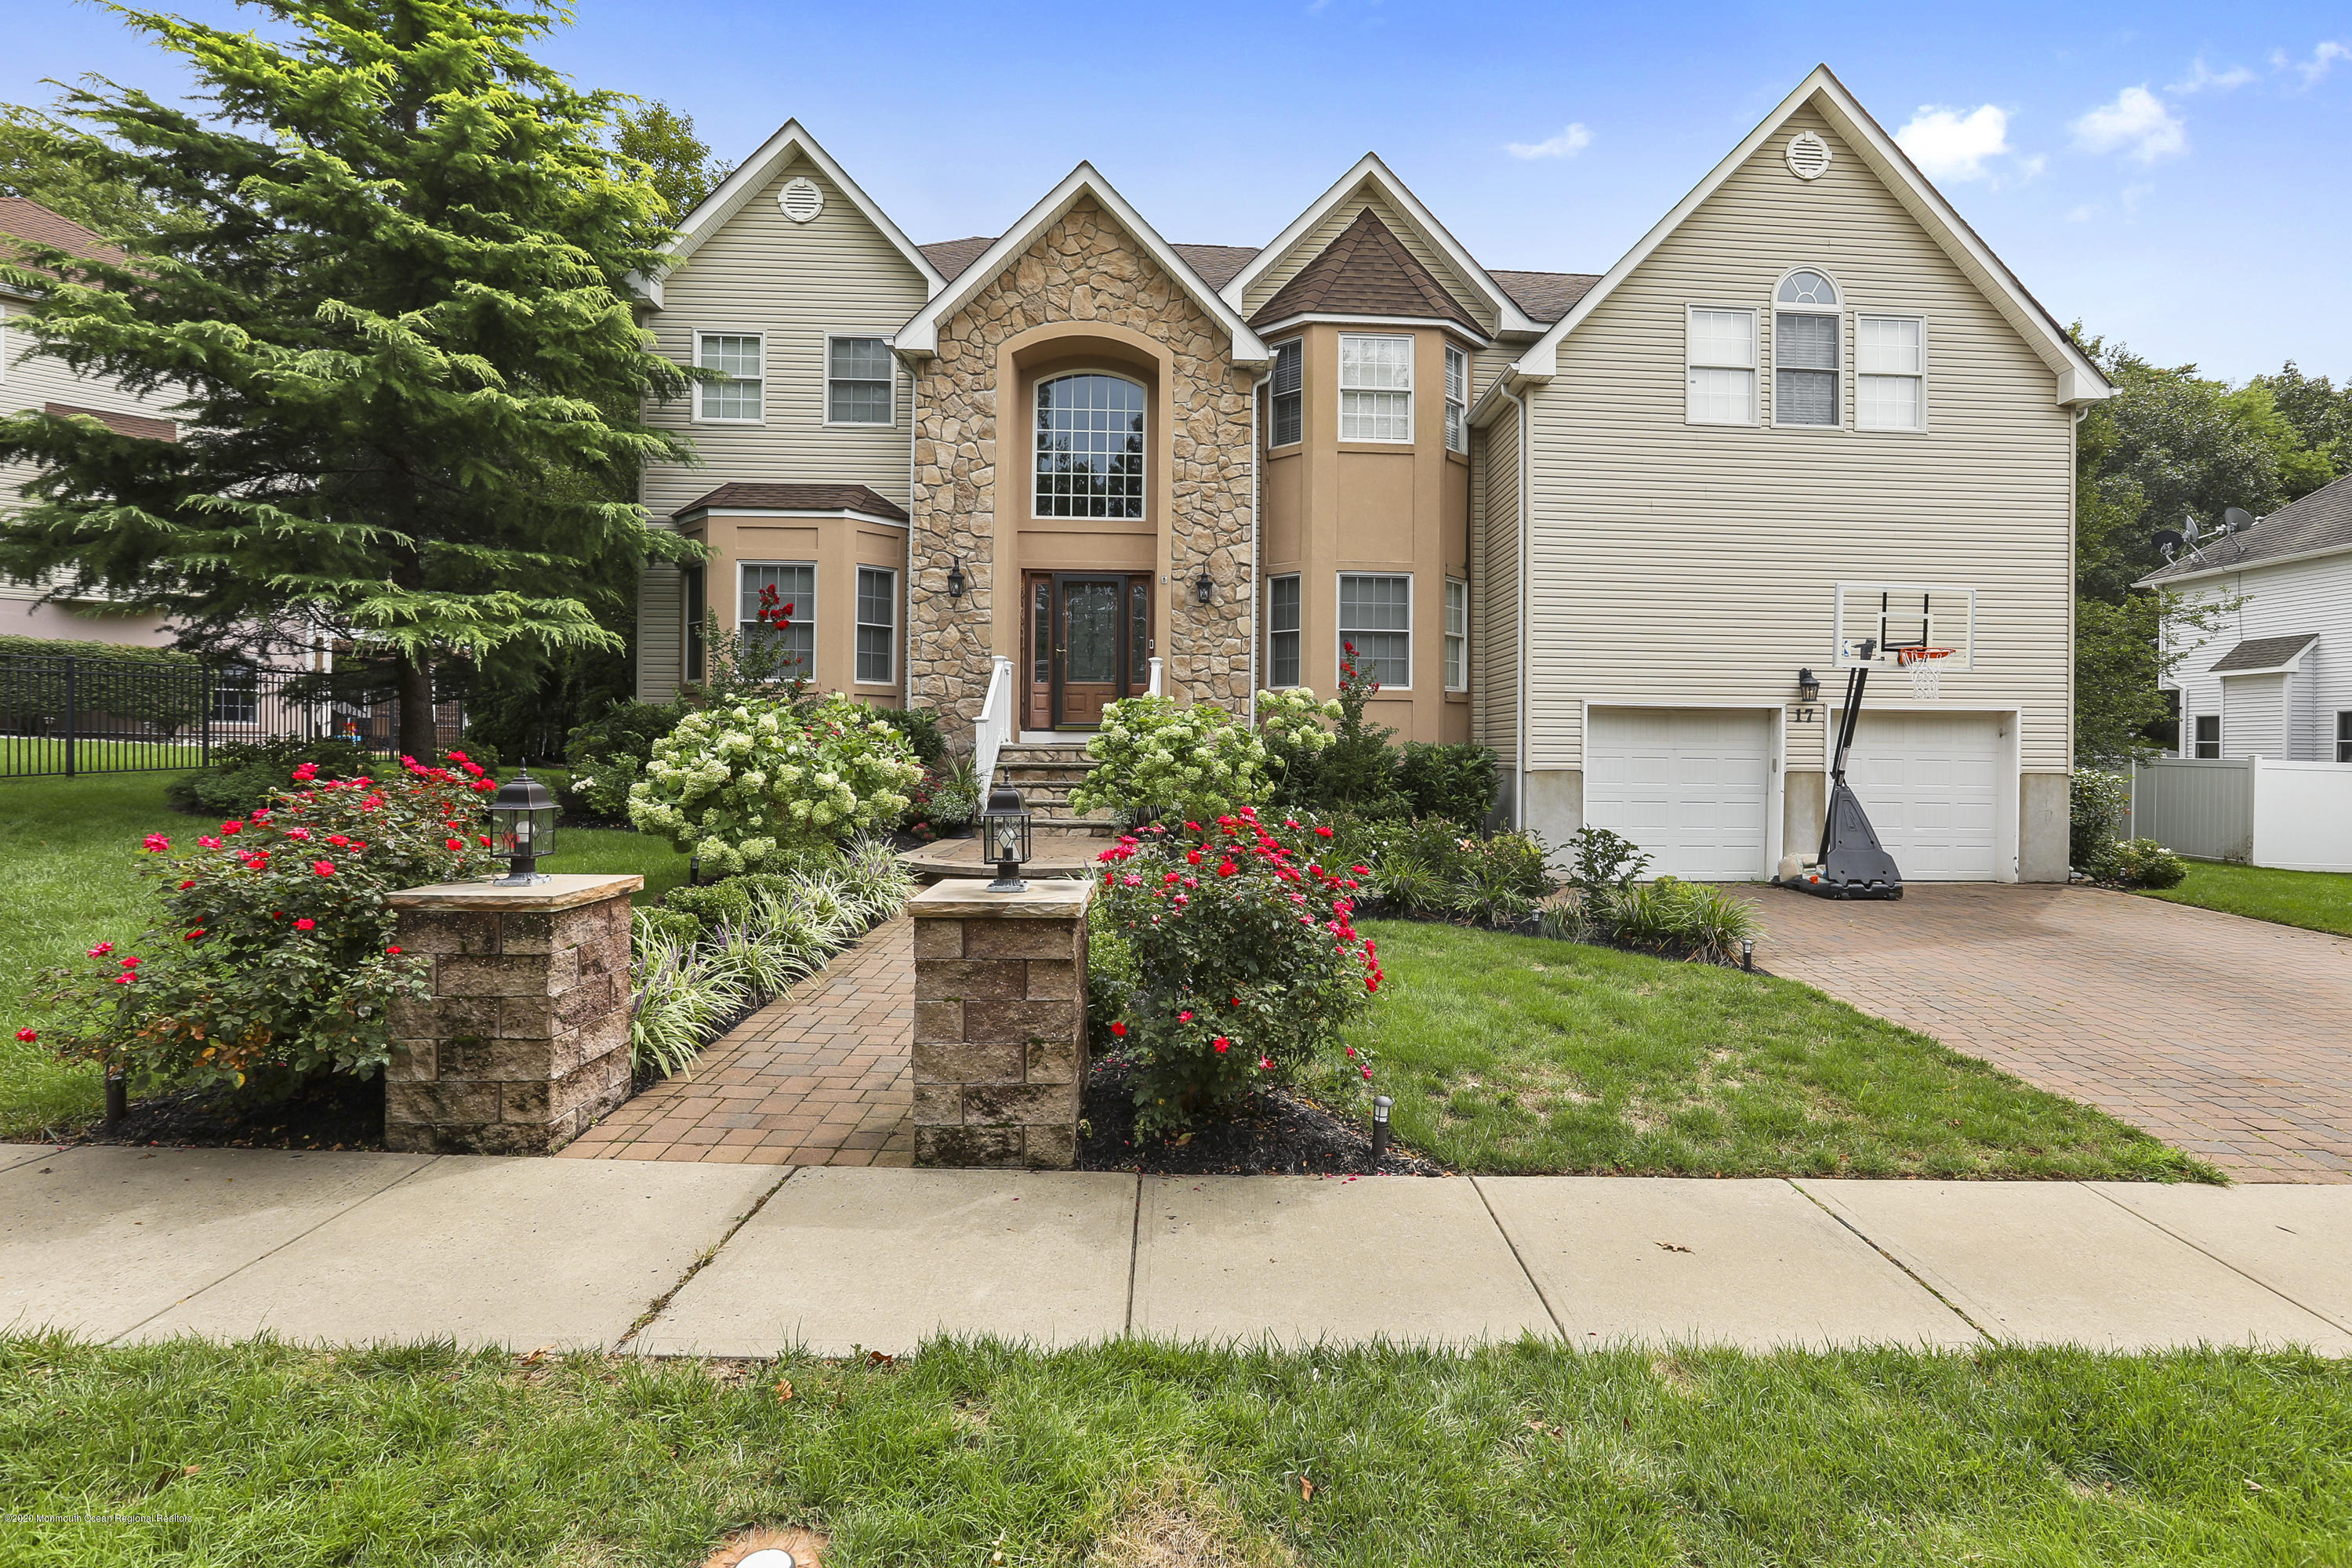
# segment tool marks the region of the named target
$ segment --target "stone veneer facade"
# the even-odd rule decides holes
[[[1098,322],[1124,328],[1162,346],[1174,366],[1156,393],[1169,409],[1170,450],[1160,452],[1156,430],[1147,440],[1147,474],[1154,477],[1146,513],[1171,543],[1169,576],[1154,601],[1168,694],[1241,709],[1249,700],[1253,484],[1252,375],[1231,363],[1227,334],[1091,201],[1081,199],[1023,256],[940,328],[938,352],[917,378],[910,570],[908,700],[965,728],[977,719],[991,679],[991,631],[1000,570],[1016,585],[1022,563],[996,558],[999,475],[1011,505],[1027,507],[1026,436],[1009,441],[999,468],[1000,346],[1020,334],[1054,322]],[[947,572],[959,560],[971,586],[960,601],[945,595]],[[1190,588],[1204,565],[1216,587],[1213,604],[1200,605]]]

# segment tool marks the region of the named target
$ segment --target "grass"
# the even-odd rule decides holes
[[[427,1346],[335,1352],[187,1341],[118,1350],[22,1339],[0,1342],[0,1465],[5,1465],[7,1562],[41,1565],[411,1563],[688,1566],[745,1525],[806,1526],[831,1532],[831,1564],[1478,1568],[1505,1564],[1811,1563],[2259,1564],[2343,1563],[2352,1487],[2352,1371],[2315,1356],[2221,1351],[2123,1358],[2067,1350],[1749,1354],[1575,1350],[1527,1343],[1459,1354],[1388,1348],[1288,1353],[1119,1344],[1043,1355],[989,1344],[938,1343],[899,1363],[653,1363],[593,1357],[537,1363]]]
[[[2352,936],[2352,874],[2285,870],[2218,862],[2190,861],[2186,879],[2171,889],[2141,891],[2147,897],[2317,931]]]
[[[1349,1045],[1370,1051],[1379,1089],[1393,1097],[1392,1127],[1399,1141],[1463,1169],[1489,1173],[2174,1179],[2222,1180],[2217,1172],[2105,1113],[2032,1087],[1976,1059],[1788,980],[1581,945],[1426,923],[1368,922],[1389,975],[1378,1005],[1346,1033]]]
[[[48,1015],[25,999],[42,972],[69,961],[101,938],[125,942],[146,929],[153,908],[153,886],[136,876],[139,840],[152,830],[178,838],[193,834],[199,820],[170,809],[163,797],[169,773],[0,780],[0,1140],[32,1138],[94,1117],[101,1108],[102,1086],[94,1068],[60,1063],[40,1043],[26,1044],[13,1037],[20,1026],[42,1027]],[[623,830],[565,829],[558,837],[559,854],[542,864],[550,871],[635,871],[646,876],[640,903],[685,880],[688,860],[666,842]]]

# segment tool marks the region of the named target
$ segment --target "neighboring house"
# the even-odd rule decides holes
[[[88,414],[121,434],[162,440],[177,439],[177,426],[154,398],[130,393],[108,380],[81,376],[57,361],[26,356],[30,344],[24,331],[10,322],[32,296],[0,282],[0,406],[14,411],[42,408],[52,414]],[[102,601],[43,603],[44,584],[0,579],[0,634],[147,645],[166,645],[171,639],[159,617],[112,613]],[[121,261],[123,254],[95,234],[29,199],[0,195],[0,248],[10,236],[89,258]],[[36,476],[33,464],[0,462],[0,521],[17,504],[21,488]]]
[[[1001,236],[918,247],[793,122],[685,220],[670,268],[644,288],[664,352],[724,375],[652,416],[692,435],[703,462],[646,470],[645,504],[716,552],[700,572],[650,568],[641,589],[640,693],[659,700],[696,671],[702,606],[740,626],[771,585],[812,622],[793,634],[820,687],[936,709],[968,735],[997,680],[1028,731],[1088,729],[1109,700],[1151,689],[1245,711],[1260,686],[1334,690],[1344,645],[1383,683],[1370,715],[1412,740],[1485,742],[1503,758],[1508,816],[1557,842],[1588,823],[1627,833],[1676,875],[1752,879],[1817,838],[1835,700],[1839,584],[1935,589],[1971,656],[1930,704],[1889,673],[1871,689],[1852,776],[1910,878],[2063,879],[2067,864],[2074,423],[2109,387],[2063,331],[1824,68],[1815,72],[1606,275],[1487,270],[1370,154],[1263,247],[1171,244],[1085,163]],[[1832,703],[1799,708],[1800,669],[1820,675]]]
[[[2179,739],[2175,756],[2352,763],[2352,479],[2347,477],[2287,505],[2240,533],[2226,534],[2183,553],[2139,584],[2176,591],[2188,602],[2221,605],[2219,629],[2210,632],[2168,630],[2167,652],[2180,655],[2165,685],[2179,693]]]

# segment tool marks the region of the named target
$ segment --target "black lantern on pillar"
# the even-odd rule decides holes
[[[1798,678],[1799,711],[1797,717],[1799,722],[1811,722],[1816,716],[1814,709],[1820,699],[1821,684],[1810,668],[1801,668]]]
[[[1205,605],[1213,602],[1213,584],[1210,574],[1204,566],[1193,585],[1197,603]]]
[[[526,767],[499,789],[488,808],[493,826],[493,848],[509,857],[509,874],[495,882],[499,886],[524,886],[549,880],[535,869],[537,860],[551,853],[559,806],[548,788],[529,774]]]
[[[960,598],[966,590],[966,580],[960,559],[952,562],[946,577],[947,591],[950,598]]]
[[[987,890],[998,892],[1025,891],[1028,883],[1019,876],[1019,868],[1032,858],[1032,817],[1018,790],[1008,784],[994,786],[979,821],[983,858],[995,861],[997,875]]]

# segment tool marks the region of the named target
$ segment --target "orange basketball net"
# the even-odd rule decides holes
[[[1943,661],[1952,657],[1957,650],[1948,647],[1907,647],[1895,650],[1897,667],[1906,670],[1909,677],[1915,700],[1934,700],[1940,697],[1940,677]]]

